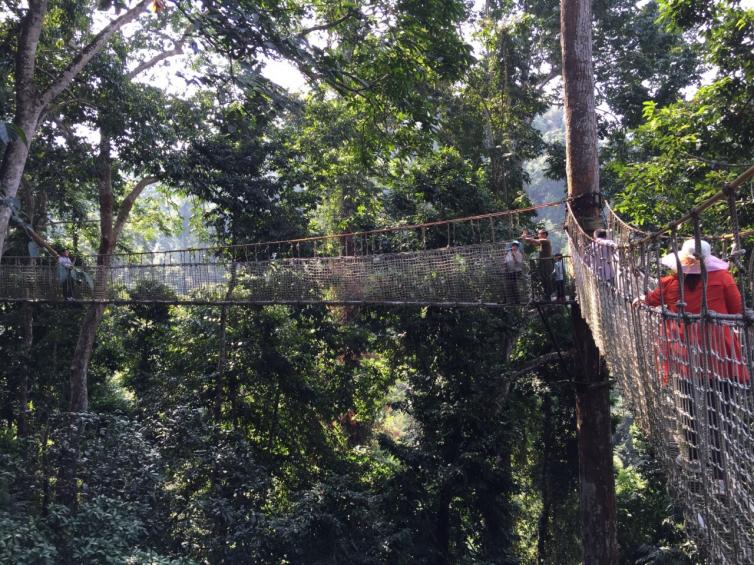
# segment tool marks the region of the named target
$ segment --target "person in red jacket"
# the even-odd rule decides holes
[[[730,326],[720,321],[713,321],[707,324],[705,335],[701,330],[701,323],[696,319],[687,324],[670,319],[666,325],[667,337],[670,341],[668,355],[664,360],[663,369],[665,383],[673,370],[688,378],[691,359],[688,353],[696,353],[693,359],[701,363],[706,356],[709,378],[736,380],[741,383],[748,383],[750,379],[742,354],[740,343]],[[709,243],[701,240],[701,256],[704,260],[707,273],[707,301],[708,311],[723,314],[743,314],[743,306],[740,292],[734,279],[728,271],[728,263],[712,255]],[[700,259],[696,255],[695,240],[686,240],[678,254],[678,262],[672,253],[662,258],[661,263],[675,271],[679,260],[683,270],[685,313],[700,314],[702,305],[703,293]],[[672,312],[678,312],[678,304],[681,300],[680,278],[676,272],[661,278],[659,286],[645,296],[643,302],[652,307],[664,306]],[[708,351],[703,352],[706,333]],[[670,361],[677,361],[676,366],[670,367]],[[683,342],[687,335],[688,343]]]
[[[697,318],[687,321],[669,318],[660,329],[663,333],[659,346],[658,356],[661,363],[663,384],[673,380],[680,400],[676,417],[686,439],[686,458],[692,462],[699,459],[698,447],[693,371],[697,369],[697,386],[706,394],[696,395],[707,406],[710,429],[710,460],[712,464],[716,493],[725,493],[725,485],[722,462],[722,449],[721,432],[730,430],[730,401],[735,384],[748,386],[750,377],[740,343],[730,324],[721,320],[711,320],[704,323]],[[661,259],[661,263],[675,272],[660,279],[659,286],[645,296],[641,301],[652,307],[663,306],[672,312],[678,312],[681,299],[685,303],[684,312],[691,314],[701,314],[703,293],[701,261],[705,264],[707,304],[708,311],[723,314],[743,314],[743,305],[741,295],[735,281],[728,270],[728,263],[712,255],[709,243],[701,240],[699,254],[694,240],[687,240],[677,255],[671,253]],[[681,279],[677,272],[679,261],[683,272],[683,296],[681,296]]]

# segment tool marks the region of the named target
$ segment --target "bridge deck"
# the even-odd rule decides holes
[[[240,261],[223,257],[210,250],[193,250],[179,253],[145,254],[112,257],[108,266],[79,266],[71,274],[48,259],[8,258],[0,265],[0,301],[50,303],[70,301],[84,303],[244,304],[255,305],[279,304],[388,305],[467,307],[505,307],[547,302],[531,281],[531,267],[527,264],[519,274],[505,269],[505,255],[510,244],[495,242],[402,252],[344,256],[293,257]]]

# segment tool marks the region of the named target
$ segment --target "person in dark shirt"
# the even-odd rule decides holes
[[[544,293],[544,299],[547,303],[551,300],[552,288],[552,274],[554,266],[552,255],[552,243],[549,239],[547,230],[539,229],[537,239],[529,237],[528,231],[524,230],[521,237],[526,243],[539,247],[539,252],[538,269]]]

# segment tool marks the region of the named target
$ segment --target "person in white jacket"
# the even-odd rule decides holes
[[[616,252],[617,244],[613,241],[607,238],[607,232],[603,229],[599,229],[594,231],[594,239],[587,257],[589,263],[598,279],[610,283],[614,283],[615,273],[615,268],[614,266],[617,262]]]
[[[509,249],[504,258],[504,271],[506,295],[509,302],[518,303],[520,299],[519,287],[522,274],[524,267],[524,258],[523,254],[520,250],[520,242],[516,241],[512,241],[510,245]]]
[[[73,282],[72,278],[73,262],[69,254],[68,250],[63,250],[58,257],[58,279],[62,287],[64,296],[67,301],[73,300]]]

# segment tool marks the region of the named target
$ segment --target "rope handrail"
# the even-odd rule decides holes
[[[73,270],[49,257],[4,257],[0,263],[0,301],[63,301],[118,303],[163,301],[178,304],[274,304],[432,304],[439,305],[494,304],[500,306],[519,306],[550,299],[553,289],[549,279],[556,264],[550,258],[538,265],[526,260],[521,252],[513,253],[511,243],[522,233],[518,216],[557,205],[563,202],[550,202],[533,206],[426,223],[269,242],[112,255],[104,256],[78,256]],[[556,285],[562,302],[566,292]]]
[[[163,254],[228,252],[243,250],[251,250],[268,246],[285,246],[306,243],[336,241],[351,238],[358,238],[446,226],[457,224],[490,220],[533,212],[546,208],[562,206],[565,200],[547,202],[526,207],[460,217],[436,221],[413,224],[397,225],[369,230],[318,235],[279,240],[272,240],[239,244],[218,245],[190,248],[182,248],[154,251],[122,252],[110,254],[112,258],[125,257],[150,256]],[[90,259],[98,256],[98,254],[84,254],[79,257]],[[27,256],[3,256],[9,259],[21,259]]]
[[[649,233],[640,229],[630,224],[624,220],[617,214],[609,203],[610,202],[605,201],[605,206],[609,215],[613,218],[623,227],[632,232],[645,234]]]
[[[610,218],[628,231],[643,236],[627,243],[617,243],[622,247],[636,247],[661,238],[666,237],[680,226],[694,219],[717,203],[735,193],[748,181],[754,178],[754,164],[731,182],[727,183],[716,193],[695,206],[690,212],[652,232],[648,232],[630,224],[621,218],[612,208],[608,202],[604,202],[605,209]],[[722,240],[735,239],[736,233],[728,233],[730,234],[712,235],[707,239],[718,239]],[[742,230],[737,231],[739,237],[754,235],[754,229]],[[570,204],[572,199],[567,199],[568,210],[573,214]],[[587,237],[594,240],[590,235],[583,233]]]

